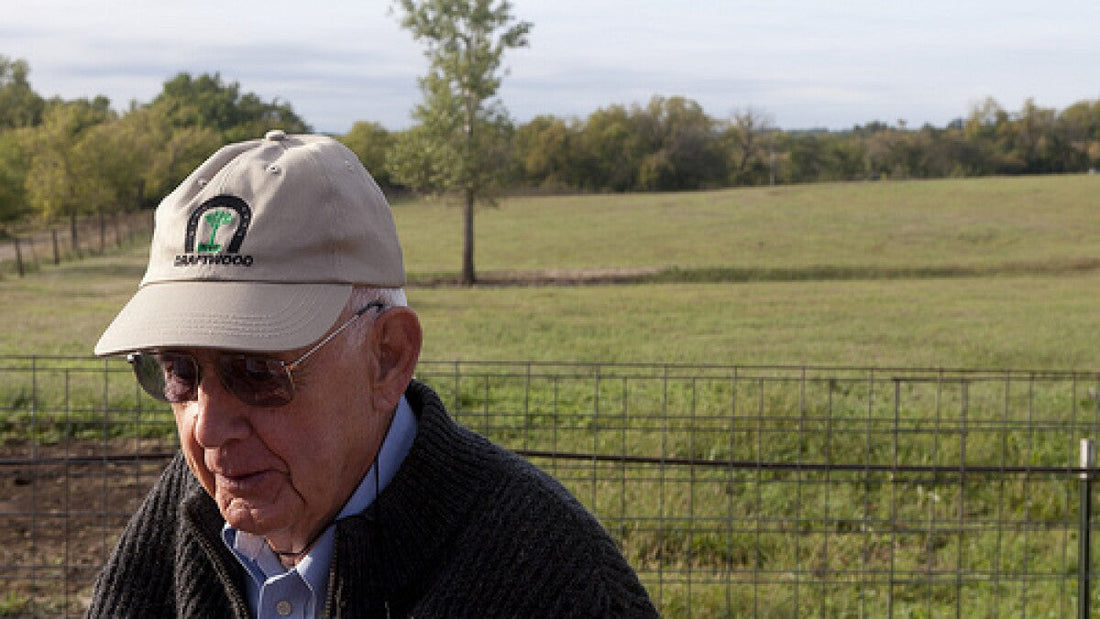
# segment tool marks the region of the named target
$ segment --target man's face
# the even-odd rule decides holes
[[[226,390],[217,376],[214,360],[218,352],[204,349],[189,350],[201,365],[202,378],[196,401],[172,405],[183,450],[189,465],[208,493],[214,498],[225,520],[234,528],[265,536],[276,551],[299,552],[335,517],[372,463],[393,411],[374,411],[370,396],[373,363],[367,342],[370,323],[337,336],[294,370],[295,396],[289,404],[274,409],[247,405]],[[289,361],[304,351],[292,351],[272,356]]]

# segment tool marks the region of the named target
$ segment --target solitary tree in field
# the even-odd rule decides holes
[[[480,201],[490,201],[503,178],[507,134],[512,126],[501,103],[492,100],[500,86],[502,57],[505,50],[526,46],[531,24],[514,20],[509,0],[395,0],[401,12],[401,25],[412,33],[414,39],[425,44],[430,71],[419,82],[425,100],[414,109],[413,116],[420,124],[404,134],[395,143],[389,167],[396,181],[435,193],[461,196],[463,207],[463,236],[462,281],[466,284],[474,284],[474,204]]]

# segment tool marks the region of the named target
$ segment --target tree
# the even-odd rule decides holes
[[[0,131],[0,226],[8,222],[18,220],[29,211],[26,201],[25,180],[27,170],[27,159],[20,138],[19,131]],[[2,227],[0,228],[0,236],[3,236]]]
[[[600,109],[590,114],[581,133],[578,148],[578,164],[581,169],[582,188],[589,190],[608,190],[623,192],[636,189],[638,185],[638,175],[642,160],[650,152],[635,124],[635,118],[622,105],[614,105],[605,109]]]
[[[723,184],[726,167],[714,128],[715,124],[698,103],[683,97],[666,97],[654,96],[645,109],[636,109],[637,125],[643,129],[649,152],[642,158],[638,180],[641,188],[660,190],[690,190]]]
[[[87,131],[98,125],[116,119],[109,107],[109,100],[101,96],[91,100],[83,99],[69,102],[51,101],[44,114],[42,124],[27,131],[23,142],[30,159],[26,179],[26,191],[29,204],[47,219],[69,216],[74,247],[78,247],[76,222],[77,214],[92,212],[102,200],[98,176],[95,172],[95,162],[82,155],[76,146]]]
[[[394,149],[392,170],[396,181],[438,193],[460,195],[464,210],[462,272],[462,282],[468,285],[475,283],[474,257],[474,207],[476,202],[491,202],[509,167],[500,164],[508,146],[502,138],[511,136],[511,124],[502,105],[493,99],[500,85],[502,56],[506,50],[526,46],[531,23],[515,21],[508,0],[396,0],[402,12],[401,25],[412,33],[414,39],[425,44],[430,72],[419,81],[425,100],[414,109],[413,117],[421,123],[399,138]]]
[[[26,197],[26,176],[29,168],[28,155],[24,146],[27,142],[26,133],[34,126],[41,122],[45,103],[41,97],[33,92],[27,80],[29,67],[25,60],[12,60],[0,54],[0,224],[20,219],[30,211]]]
[[[0,130],[32,126],[40,123],[45,104],[44,100],[32,90],[27,80],[30,68],[25,60],[12,60],[0,54]]]
[[[735,185],[749,185],[762,184],[765,171],[770,170],[773,145],[774,125],[772,119],[764,112],[749,108],[742,111],[735,112],[724,133],[724,138],[727,143],[730,160],[730,180]]]
[[[543,115],[535,118],[528,123],[517,128],[515,134],[515,147],[517,152],[518,176],[522,182],[536,185],[552,190],[567,187],[579,188],[581,186],[575,170],[576,157],[574,151],[579,131],[562,119],[547,115]]]
[[[1058,121],[1060,131],[1070,143],[1072,147],[1083,155],[1085,168],[1091,168],[1097,165],[1100,155],[1100,102],[1094,101],[1081,101],[1069,107],[1060,114]]]
[[[808,134],[796,134],[789,137],[785,146],[787,153],[787,161],[785,167],[785,180],[794,183],[819,182],[826,173],[828,164],[824,141],[818,135]]]
[[[308,125],[298,117],[288,103],[264,102],[254,93],[240,94],[240,87],[237,82],[225,83],[219,74],[204,74],[193,78],[189,73],[181,73],[164,83],[162,92],[154,99],[153,104],[165,106],[165,111],[177,126],[215,130],[225,143],[259,138],[269,129],[281,129],[289,133],[303,133],[309,130]]]
[[[118,172],[116,186],[120,187],[120,199],[144,207],[155,205],[176,186],[195,168],[223,143],[223,139],[215,128],[176,124],[170,113],[170,106],[165,100],[147,105],[136,106],[111,126],[111,134],[103,139],[115,149],[115,161],[126,163],[108,166]]]
[[[98,124],[83,132],[74,146],[75,157],[84,171],[85,180],[82,191],[84,207],[99,213],[130,210],[154,205],[222,143],[214,129],[174,126],[163,104],[140,106],[133,104],[129,112],[117,120]]]
[[[392,147],[395,140],[388,130],[378,123],[360,121],[355,123],[347,134],[339,138],[339,141],[353,151],[378,184],[384,189],[392,189],[394,184],[386,167],[387,153]]]

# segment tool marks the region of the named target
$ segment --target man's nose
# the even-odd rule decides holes
[[[197,396],[194,405],[196,418],[194,428],[194,438],[203,448],[217,448],[231,441],[246,438],[252,430],[248,416],[248,406],[227,390],[214,372],[204,372],[197,390]]]

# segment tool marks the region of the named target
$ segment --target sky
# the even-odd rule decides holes
[[[846,129],[874,121],[943,127],[991,96],[1007,111],[1020,111],[1030,97],[1038,106],[1060,110],[1078,101],[1100,99],[1100,2],[1091,0],[571,0],[511,0],[515,17],[533,24],[528,47],[505,52],[506,73],[498,97],[518,124],[543,114],[581,119],[609,105],[645,105],[654,95],[687,97],[719,120],[750,110],[783,129]],[[410,112],[422,97],[416,80],[428,70],[422,47],[400,25],[389,0],[184,0],[7,0],[0,21],[0,55],[29,62],[31,87],[41,96],[68,99],[105,95],[119,111],[153,100],[165,82],[181,72],[215,74],[264,100],[286,103],[316,131],[343,134],[358,120],[377,122],[394,131],[411,126]]]

